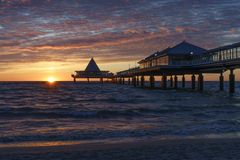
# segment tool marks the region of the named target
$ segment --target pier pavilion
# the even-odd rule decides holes
[[[88,64],[85,70],[83,71],[75,71],[74,75],[73,73],[72,76],[73,80],[74,78],[74,82],[76,82],[76,79],[80,78],[85,79],[87,79],[88,82],[90,82],[90,79],[100,79],[100,83],[101,81],[103,84],[103,80],[104,78],[111,79],[112,79],[114,75],[112,75],[114,74],[108,71],[101,71],[93,58],[92,58]]]
[[[140,66],[140,68],[148,68],[156,66],[166,65],[170,66],[183,65],[191,64],[192,61],[195,56],[200,56],[204,54],[207,50],[203,48],[199,47],[185,41],[184,41],[179,44],[171,48],[172,47],[169,47],[161,51],[158,51],[149,56],[142,60],[138,62]]]
[[[185,75],[191,75],[191,89],[196,90],[203,91],[204,87],[204,74],[212,73],[219,74],[219,89],[224,91],[224,78],[223,73],[229,70],[230,71],[229,78],[229,92],[234,94],[235,90],[235,79],[234,70],[240,67],[240,43],[237,43],[216,48],[208,50],[189,43],[185,41],[173,47],[170,47],[160,51],[154,53],[140,61],[139,62],[139,67],[126,70],[117,73],[115,81],[124,84],[127,77],[128,79],[128,84],[133,84],[134,86],[138,86],[145,87],[145,76],[149,76],[150,82],[150,87],[153,88],[155,87],[155,77],[160,75],[161,79],[161,88],[164,89],[169,88],[167,87],[178,89],[178,79],[180,75],[182,78],[182,88],[185,88]],[[167,83],[168,77],[170,82],[170,87]]]

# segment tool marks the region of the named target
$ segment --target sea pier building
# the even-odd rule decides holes
[[[149,76],[150,85],[151,89],[155,87],[155,77],[160,75],[161,79],[161,89],[174,88],[179,88],[178,83],[178,78],[181,77],[182,84],[182,88],[185,88],[185,76],[190,74],[191,78],[191,89],[196,90],[203,91],[204,87],[204,74],[212,73],[219,74],[219,89],[224,91],[224,78],[223,73],[229,70],[229,92],[234,94],[235,90],[235,77],[234,70],[240,67],[240,43],[236,43],[229,45],[223,46],[208,50],[190,43],[183,41],[175,46],[166,48],[165,50],[158,51],[143,59],[138,62],[139,67],[133,68],[126,70],[118,72],[115,78],[115,81],[122,84],[125,84],[125,80],[128,79],[128,84],[132,84],[135,86],[145,87],[145,77]],[[169,79],[169,85],[167,84]]]

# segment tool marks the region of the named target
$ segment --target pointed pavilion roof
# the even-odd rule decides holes
[[[206,49],[205,51],[205,49],[192,44],[185,41],[184,41],[179,44],[173,47],[168,51],[168,55],[187,55],[191,54],[191,53],[196,55],[201,54],[207,51]]]
[[[85,70],[87,72],[100,72],[100,70],[98,66],[93,58],[92,57],[88,64]]]

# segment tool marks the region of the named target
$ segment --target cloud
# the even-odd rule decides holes
[[[91,55],[106,62],[112,63],[120,61],[136,61],[156,51],[180,42],[184,39],[206,48],[211,48],[228,43],[233,43],[239,39],[240,17],[238,16],[240,13],[240,2],[236,0],[214,0],[210,1],[170,0],[159,1],[157,0],[121,0],[117,1],[107,0],[40,0],[0,0],[0,64],[11,63],[24,63],[48,61],[71,62],[75,62],[81,59],[85,59]]]
[[[175,29],[177,33],[191,32],[198,32],[199,30],[199,29],[189,26],[177,26]]]

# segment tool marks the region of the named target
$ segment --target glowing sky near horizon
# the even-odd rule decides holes
[[[53,76],[58,80],[71,80],[70,74],[74,71],[84,69],[86,64],[91,57],[95,57],[101,69],[108,70],[115,72],[120,70],[127,69],[129,65],[133,67],[137,61],[154,52],[176,44],[184,40],[186,40],[207,49],[217,47],[223,45],[240,41],[240,0],[195,0],[197,1],[188,0],[90,0],[0,0],[0,80],[46,80],[47,77]]]

